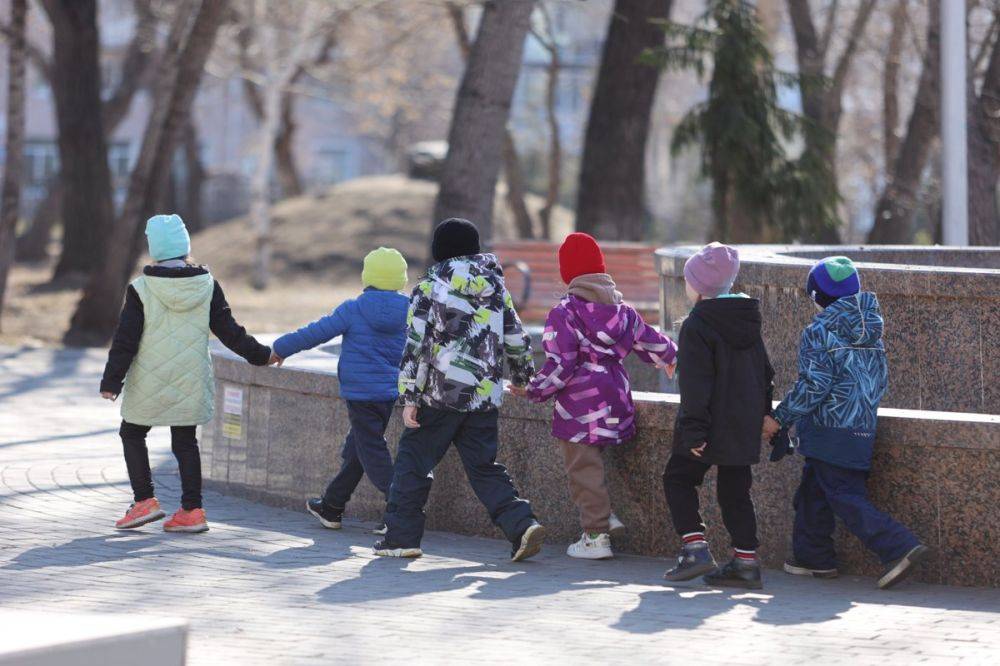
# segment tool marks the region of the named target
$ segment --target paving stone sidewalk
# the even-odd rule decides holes
[[[123,534],[111,528],[130,500],[117,433],[117,406],[100,401],[96,392],[104,355],[96,351],[0,349],[0,606],[34,610],[133,613],[186,617],[192,624],[189,664],[463,663],[720,663],[735,664],[1000,663],[1000,591],[908,583],[893,592],[878,592],[871,579],[804,580],[768,571],[764,593],[733,593],[692,585],[670,587],[661,583],[666,561],[624,556],[609,562],[580,562],[563,556],[564,544],[549,544],[540,558],[519,565],[508,562],[506,542],[433,533],[425,540],[426,557],[415,561],[381,560],[369,554],[373,538],[361,524],[336,532],[322,529],[308,516],[209,492],[204,496],[212,530],[203,535],[165,535],[158,524]],[[159,499],[171,510],[178,505],[178,481],[165,429],[151,436]]]

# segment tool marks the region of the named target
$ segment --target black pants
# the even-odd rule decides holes
[[[327,487],[323,499],[326,506],[343,510],[364,474],[382,494],[387,495],[393,472],[392,461],[384,434],[392,413],[395,401],[381,402],[347,401],[348,413],[351,427],[344,444],[342,452],[343,461],[340,470]]]
[[[755,510],[750,494],[752,475],[750,466],[729,466],[719,465],[717,469],[717,495],[724,523],[730,535],[733,547],[744,550],[755,550],[758,545]],[[671,455],[663,475],[664,491],[675,529],[679,535],[695,532],[704,532],[706,528],[699,511],[698,489],[711,465],[680,455]]]
[[[419,428],[406,429],[400,440],[385,519],[388,530],[386,541],[406,547],[419,547],[423,535],[425,520],[424,508],[432,485],[433,471],[453,442],[460,456],[472,489],[488,511],[492,522],[500,527],[510,542],[517,541],[534,519],[529,502],[518,497],[517,491],[504,466],[496,462],[498,442],[498,413],[496,409],[485,412],[461,412],[421,407],[418,414]]]
[[[188,510],[202,507],[202,480],[200,454],[196,434],[196,426],[171,426],[172,451],[178,463],[182,489],[181,507]],[[134,496],[134,501],[138,502],[154,497],[154,490],[145,438],[152,427],[134,424],[123,421],[120,430],[127,470]]]

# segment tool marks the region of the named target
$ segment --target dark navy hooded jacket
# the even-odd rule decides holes
[[[887,387],[888,371],[882,338],[883,320],[875,293],[863,292],[853,296],[841,297],[818,314],[802,333],[799,354],[799,376],[794,386],[774,412],[774,418],[787,427],[796,423],[801,450],[804,455],[841,467],[866,470],[870,468],[879,403]]]
[[[318,346],[338,336],[342,336],[341,352],[338,363],[338,375],[342,398],[354,401],[395,401],[398,397],[399,366],[404,347],[407,327],[406,323],[409,298],[397,292],[380,290],[369,287],[356,299],[346,301],[328,315],[276,340],[272,347],[278,356],[285,358],[300,351]]]

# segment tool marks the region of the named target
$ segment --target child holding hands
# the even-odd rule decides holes
[[[612,514],[602,454],[605,448],[622,444],[633,437],[636,430],[629,378],[622,361],[632,352],[642,360],[663,368],[672,376],[677,349],[673,342],[647,325],[634,309],[623,302],[612,278],[606,271],[604,255],[594,238],[582,232],[567,236],[558,253],[561,277],[567,285],[567,295],[549,313],[543,335],[543,347],[548,360],[526,389],[526,397],[538,403],[554,397],[553,433],[562,450],[572,498],[579,510],[583,532],[580,539],[568,547],[567,554],[574,558],[603,559],[613,557],[610,535],[613,526],[624,528]]]
[[[680,329],[678,367],[681,405],[676,420],[673,451],[663,476],[665,494],[675,528],[683,543],[677,565],[664,574],[668,581],[687,581],[704,574],[708,584],[756,589],[763,587],[756,552],[758,544],[755,510],[750,494],[752,482],[751,465],[759,461],[763,417],[770,413],[773,373],[761,335],[762,320],[758,301],[743,294],[729,294],[740,267],[737,249],[713,242],[688,259],[684,268],[687,296],[694,306]],[[723,520],[731,538],[734,551],[733,560],[718,570],[705,537],[705,525],[699,511],[698,489],[711,466],[717,466],[717,492]]]
[[[345,301],[330,314],[276,340],[272,360],[280,364],[285,358],[342,336],[341,353],[338,360],[338,374],[341,396],[346,400],[350,428],[342,449],[342,466],[321,496],[308,499],[305,507],[325,528],[340,529],[345,506],[365,474],[382,495],[387,495],[392,476],[392,461],[384,435],[398,396],[398,370],[405,343],[408,298],[399,292],[407,284],[407,262],[396,249],[381,247],[365,256],[361,278],[364,291],[358,298]],[[380,527],[374,531],[380,534],[385,531]]]
[[[267,365],[271,349],[257,342],[234,319],[221,287],[205,267],[194,264],[190,257],[190,237],[179,215],[157,215],[147,220],[146,231],[149,253],[155,263],[144,268],[143,274],[130,284],[100,386],[101,397],[114,401],[123,392],[120,434],[134,501],[123,518],[115,522],[118,529],[132,529],[163,518],[165,514],[155,496],[145,438],[152,426],[171,426],[172,451],[178,462],[182,490],[181,507],[164,525],[165,532],[201,532],[209,530],[201,496],[202,479],[196,427],[211,420],[214,409],[214,378],[208,343],[209,330],[232,351],[257,366]]]

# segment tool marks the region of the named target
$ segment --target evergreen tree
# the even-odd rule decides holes
[[[746,0],[709,0],[706,11],[693,26],[663,22],[668,39],[665,47],[646,52],[646,62],[673,69],[693,69],[701,76],[711,67],[707,99],[691,108],[676,128],[671,147],[675,154],[694,145],[701,149],[701,174],[713,183],[712,203],[715,222],[711,237],[728,242],[778,242],[799,239],[838,224],[836,209],[839,198],[829,163],[822,156],[804,151],[797,157],[789,157],[789,146],[802,144],[815,145],[829,139],[824,130],[801,116],[778,106],[778,85],[823,85],[822,81],[776,71],[753,5]]]

